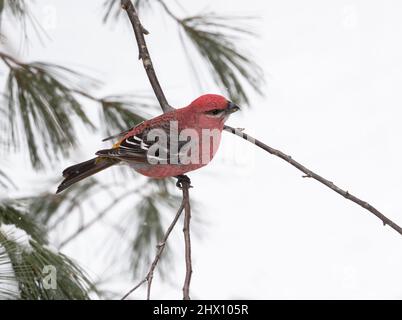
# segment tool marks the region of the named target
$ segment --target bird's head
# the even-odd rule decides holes
[[[193,110],[192,111],[198,115],[200,121],[206,124],[213,126],[218,126],[222,125],[227,120],[230,115],[240,109],[237,105],[220,95],[212,94],[207,94],[201,96],[192,102],[189,107]]]

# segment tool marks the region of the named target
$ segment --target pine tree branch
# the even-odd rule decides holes
[[[214,82],[225,91],[228,96],[232,101],[240,103],[244,105],[249,103],[249,98],[244,86],[247,82],[258,94],[263,95],[261,88],[264,83],[264,76],[263,71],[253,59],[249,53],[239,50],[238,45],[239,35],[256,37],[255,33],[239,26],[239,21],[251,19],[250,17],[242,16],[235,17],[227,16],[220,16],[213,13],[206,13],[184,18],[179,18],[167,5],[164,1],[158,0],[158,2],[169,16],[177,23],[180,28],[180,37],[184,50],[188,57],[185,41],[181,31],[183,31],[187,39],[191,42],[210,71]],[[201,80],[196,71],[194,75],[200,86]],[[194,57],[191,57],[189,61],[192,68],[194,68]]]
[[[402,228],[371,205],[367,202],[360,199],[350,193],[340,188],[331,181],[326,179],[307,168],[295,160],[290,156],[280,151],[269,146],[245,133],[240,129],[236,129],[232,127],[225,125],[224,130],[236,135],[252,143],[271,154],[276,156],[284,160],[304,173],[305,173],[305,178],[312,178],[323,184],[329,188],[342,196],[347,199],[357,204],[372,213],[383,222],[384,226],[388,225],[402,235]]]
[[[0,59],[6,64],[9,69],[12,69],[13,67],[11,63],[12,63],[19,66],[23,66],[24,64],[16,59],[10,55],[5,53],[6,52],[0,52]]]
[[[144,35],[148,34],[148,32],[142,25],[138,16],[137,12],[135,8],[130,0],[121,0],[121,4],[122,8],[126,11],[132,25],[138,46],[139,54],[139,59],[141,59],[145,70],[154,92],[164,113],[165,113],[174,109],[170,106],[165,96],[155,72],[149,52],[147,46]]]
[[[15,283],[17,296],[6,296],[10,294],[5,286],[0,285],[0,298],[38,300],[48,299],[53,300],[76,300],[89,299],[88,293],[91,289],[97,291],[93,284],[88,278],[85,272],[75,263],[66,256],[49,246],[45,230],[42,226],[19,205],[17,201],[12,200],[0,203],[0,283],[5,284],[11,280]],[[53,279],[49,282],[48,273],[44,271],[44,267],[53,267],[55,271]],[[56,286],[51,288],[45,287],[54,281]],[[10,268],[1,268],[2,264],[10,265]]]
[[[4,122],[0,129],[6,146],[12,146],[12,150],[17,150],[23,145],[28,148],[29,157],[34,168],[44,168],[46,158],[52,162],[58,160],[61,155],[67,156],[73,147],[77,145],[77,136],[72,115],[76,115],[80,121],[91,129],[95,128],[84,111],[82,106],[74,97],[72,89],[81,87],[72,83],[71,79],[82,79],[83,75],[61,66],[41,62],[23,63],[3,52],[0,52],[0,60],[5,63],[9,70],[5,86],[4,98],[5,102],[0,107],[0,112],[5,115]]]
[[[168,228],[163,237],[161,241],[157,246],[157,253],[154,259],[146,276],[134,287],[125,294],[120,300],[124,300],[132,293],[145,283],[148,282],[147,291],[147,299],[150,300],[150,295],[153,277],[154,271],[158,263],[165,248],[168,239],[177,222],[186,206],[187,201],[184,197],[174,219]]]

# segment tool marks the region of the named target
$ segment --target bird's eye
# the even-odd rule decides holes
[[[222,111],[223,110],[217,109],[213,109],[215,110],[211,110],[207,112],[207,114],[216,115],[220,114]]]

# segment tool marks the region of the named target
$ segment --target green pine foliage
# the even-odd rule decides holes
[[[142,189],[142,200],[136,205],[136,212],[138,212],[135,234],[132,244],[131,264],[135,274],[142,274],[144,269],[148,268],[154,257],[156,248],[164,234],[166,230],[167,226],[163,224],[160,212],[162,208],[168,208],[171,213],[178,210],[182,197],[172,194],[171,189],[173,184],[171,179],[160,180],[154,179],[150,179]],[[166,246],[164,253],[164,260],[170,256],[169,246]]]
[[[109,96],[100,100],[101,105],[100,114],[100,121],[104,127],[104,133],[105,137],[124,131],[137,125],[146,119],[149,114],[149,111],[157,107],[149,102],[147,98],[135,96]]]
[[[52,188],[26,196],[27,192],[13,182],[13,170],[11,165],[4,166],[0,164],[0,299],[87,299],[93,296],[107,297],[105,292],[99,290],[77,263],[49,244],[51,233],[63,229],[63,225],[78,215],[86,217],[87,210],[92,210],[94,218],[78,226],[73,235],[62,234],[60,246],[67,245],[119,208],[122,224],[110,227],[121,234],[120,241],[126,241],[128,251],[125,257],[115,257],[116,261],[127,257],[133,278],[140,278],[154,256],[157,245],[170,222],[171,213],[176,212],[180,204],[180,194],[175,187],[173,179],[158,180],[144,179],[132,174],[102,183],[96,178],[88,179],[57,195]],[[11,154],[28,155],[27,160],[37,172],[49,173],[53,164],[62,159],[68,159],[71,153],[79,147],[78,131],[83,130],[108,136],[114,135],[133,127],[150,116],[157,108],[155,99],[136,95],[112,95],[100,98],[94,97],[90,92],[96,81],[65,67],[45,62],[23,62],[16,56],[0,51],[1,72],[5,85],[0,91],[0,152],[2,156]],[[194,15],[180,19],[160,0],[133,0],[134,5],[141,11],[150,10],[154,4],[161,5],[166,15],[174,19],[178,24],[183,44],[191,44],[205,62],[212,79],[233,101],[247,103],[250,88],[260,93],[263,80],[262,72],[252,58],[238,47],[239,39],[254,35],[238,25],[241,19],[210,14]],[[29,8],[39,2],[24,0],[0,0],[0,41],[10,35],[4,34],[1,26],[6,19],[19,24],[26,38],[28,27],[38,32]],[[113,23],[121,15],[120,0],[99,0],[99,5],[104,7],[103,22]],[[50,265],[57,271],[56,287],[48,289],[47,277]],[[96,103],[99,119],[90,119],[88,99]],[[100,197],[110,199],[110,205],[101,209],[92,205]],[[164,253],[162,266],[169,262],[169,244]],[[99,120],[101,127],[94,127],[95,120]],[[55,180],[60,181],[60,173],[55,173]]]
[[[3,135],[8,135],[6,142],[9,146],[16,147],[23,146],[28,151],[32,165],[36,168],[41,168],[47,159],[52,161],[67,157],[72,149],[77,147],[77,137],[74,124],[76,117],[85,125],[94,129],[93,125],[86,115],[82,107],[73,94],[75,88],[71,86],[69,76],[79,78],[83,76],[63,67],[39,62],[27,64],[18,62],[14,59],[4,54],[0,54],[1,58],[9,68],[9,72],[5,94],[5,104],[1,107],[8,120],[1,130]]]
[[[45,299],[89,299],[89,294],[94,288],[84,271],[68,257],[49,246],[46,237],[46,231],[42,228],[16,204],[4,202],[0,205],[0,299],[28,299],[32,300]],[[51,269],[55,270],[54,286],[48,281],[46,277]]]
[[[211,76],[214,81],[221,89],[233,101],[240,104],[249,104],[247,85],[257,93],[262,94],[261,88],[264,83],[264,76],[262,70],[254,60],[251,52],[245,52],[238,47],[244,37],[255,37],[256,35],[245,27],[241,27],[242,22],[252,19],[249,17],[242,17],[224,16],[213,13],[204,13],[188,17],[180,18],[171,10],[163,0],[137,0],[133,2],[138,9],[146,8],[150,9],[152,3],[159,3],[168,15],[178,23],[184,33],[181,37],[184,51],[188,51],[186,45],[189,40],[205,62]],[[105,23],[112,15],[116,20],[120,15],[120,0],[106,0],[104,4],[105,9],[104,20]],[[194,63],[194,58],[191,54],[187,54],[190,65]],[[194,74],[197,75],[196,69]]]
[[[260,94],[262,93],[260,89],[263,81],[262,69],[253,61],[251,56],[246,53],[241,52],[235,45],[239,35],[253,35],[252,33],[240,28],[236,27],[236,22],[240,19],[219,16],[212,14],[201,15],[194,16],[179,20],[179,22],[186,34],[207,64],[216,84],[223,88],[232,101],[241,104],[248,104],[249,100],[246,89],[244,87],[244,82],[248,83],[254,90]]]
[[[7,189],[9,189],[11,187],[15,188],[16,187],[12,180],[10,179],[4,171],[0,169],[0,188]]]
[[[14,18],[19,19],[24,19],[28,11],[26,2],[23,0],[0,0],[0,19],[2,19],[4,14],[8,13],[9,12]]]
[[[49,229],[52,229],[66,219],[68,219],[69,214],[72,212],[78,211],[84,215],[83,206],[87,200],[92,198],[92,197],[100,192],[108,189],[108,186],[101,183],[93,178],[89,178],[80,183],[76,187],[67,189],[65,192],[57,195],[52,190],[30,197],[25,198],[20,200],[28,207],[29,215],[33,217],[43,225],[47,225]]]

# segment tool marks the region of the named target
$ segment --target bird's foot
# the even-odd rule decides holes
[[[180,189],[183,189],[184,187],[189,188],[191,188],[191,182],[190,178],[186,175],[179,175],[174,177],[177,178],[176,186]]]

